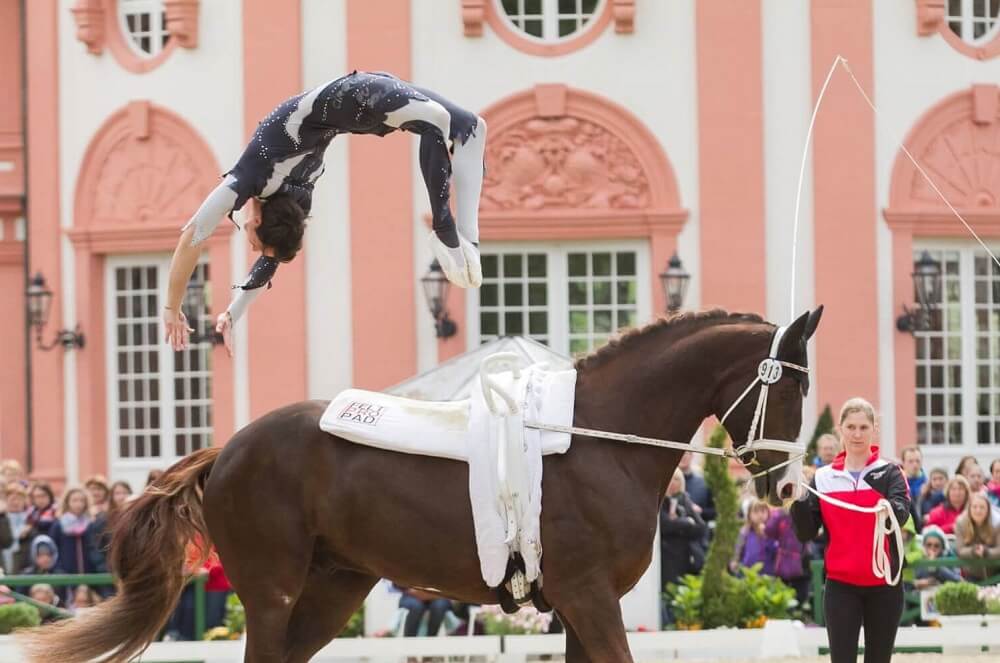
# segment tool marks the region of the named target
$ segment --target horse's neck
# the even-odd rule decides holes
[[[708,364],[712,361],[712,355],[693,345],[687,347],[683,356],[667,357],[664,361],[654,362],[651,355],[638,349],[621,355],[592,370],[584,370],[578,376],[576,400],[577,404],[576,425],[602,430],[632,434],[684,443],[689,442],[705,418],[712,414],[712,401],[718,377]],[[680,453],[652,446],[632,445],[626,462],[635,465],[636,471],[655,483],[665,482]]]

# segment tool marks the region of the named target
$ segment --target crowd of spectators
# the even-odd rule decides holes
[[[911,517],[904,527],[905,557],[908,564],[902,575],[907,587],[925,589],[950,580],[982,580],[1000,573],[1000,458],[993,461],[986,472],[974,456],[964,456],[951,474],[944,467],[924,468],[920,447],[903,447],[899,459],[913,497]],[[684,575],[700,573],[716,516],[710,491],[688,452],[670,481],[660,515],[661,586],[679,581]],[[776,576],[795,589],[799,604],[808,607],[811,600],[810,561],[823,558],[825,537],[802,545],[795,537],[786,508],[771,507],[764,502],[746,496],[740,509],[743,520],[731,572],[760,563],[762,574]],[[804,480],[810,481],[817,468],[832,463],[841,449],[837,436],[828,433],[817,440],[815,461],[804,468]],[[914,564],[920,560],[941,558],[998,560],[996,566],[978,564],[967,567],[930,567]],[[665,626],[673,622],[668,598],[662,606]]]
[[[105,551],[107,522],[135,493],[127,481],[109,483],[101,476],[92,476],[81,486],[69,486],[58,497],[46,481],[29,481],[16,460],[0,461],[0,575],[39,575],[39,581],[26,592],[33,600],[75,613],[93,608],[114,593],[114,586],[54,586],[44,581],[50,575],[107,573]],[[898,458],[913,497],[911,517],[904,528],[906,568],[902,577],[907,586],[922,590],[950,580],[987,578],[1000,571],[1000,458],[991,462],[988,474],[972,456],[963,457],[952,474],[942,467],[924,468],[922,451],[917,447],[905,447]],[[688,451],[670,481],[660,514],[660,548],[661,586],[678,581],[683,575],[699,573],[704,562],[716,514],[711,492]],[[795,589],[800,605],[808,606],[810,599],[810,560],[823,558],[824,538],[803,545],[796,539],[787,510],[747,497],[741,505],[742,524],[731,572],[760,563],[761,573],[778,577]],[[429,613],[429,631],[436,632],[446,610],[454,608],[435,596],[423,596],[414,590],[400,588],[400,606],[409,609],[404,634],[414,635],[424,613]],[[202,569],[187,571],[207,575],[207,627],[222,624],[226,599],[231,590],[218,558],[213,556]],[[194,594],[189,585],[165,631],[165,639],[193,639]],[[803,469],[807,482],[817,468],[833,461],[840,449],[836,435],[823,435],[817,441],[815,462]],[[913,564],[919,560],[948,558],[997,560],[996,566],[930,567]],[[665,626],[672,622],[668,601],[663,610]],[[11,591],[5,587],[0,592],[0,602],[6,600]],[[46,621],[59,617],[54,614],[43,614]],[[146,485],[158,476],[153,472]]]
[[[106,555],[108,522],[135,495],[132,486],[126,481],[109,482],[100,474],[88,478],[82,486],[68,486],[58,496],[48,482],[29,481],[19,463],[13,459],[0,462],[0,576],[23,575],[40,576],[24,593],[34,601],[76,614],[94,607],[114,594],[114,585],[54,585],[46,582],[46,576],[109,573]],[[188,569],[189,573],[206,574],[206,627],[221,625],[224,617],[226,596],[232,592],[217,557],[213,556],[201,569]],[[190,584],[163,634],[165,639],[194,639],[193,594]],[[22,593],[20,588],[3,586],[0,578],[0,603],[13,601],[13,592]],[[40,610],[43,623],[61,618],[60,612]],[[158,478],[161,472],[155,469],[147,476],[147,486]]]

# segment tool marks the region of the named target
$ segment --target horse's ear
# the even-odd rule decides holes
[[[808,318],[805,326],[803,339],[807,341],[813,336],[820,321],[824,308],[821,304],[817,309],[808,314]]]
[[[779,352],[784,349],[796,345],[803,340],[805,331],[811,314],[807,311],[801,315],[793,322],[787,328],[781,340],[779,348]]]

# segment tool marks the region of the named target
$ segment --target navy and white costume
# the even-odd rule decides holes
[[[273,110],[258,126],[247,148],[219,186],[209,195],[185,227],[194,226],[193,245],[208,238],[222,218],[243,207],[249,198],[265,199],[276,194],[288,194],[309,214],[315,180],[324,172],[323,157],[327,146],[340,133],[385,135],[400,129],[421,135],[419,162],[432,207],[433,229],[431,236],[432,249],[448,278],[462,286],[477,287],[481,281],[478,250],[478,207],[483,175],[486,127],[482,118],[456,106],[432,91],[411,85],[387,73],[355,72],[290,98]],[[235,322],[274,274],[278,261],[260,258],[228,309]],[[449,207],[450,180],[455,178],[457,226]]]

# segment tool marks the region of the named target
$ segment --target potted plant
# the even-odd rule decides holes
[[[975,584],[968,582],[949,582],[942,585],[935,594],[934,598],[937,610],[940,615],[938,619],[942,626],[981,624],[986,625],[987,602],[980,595],[980,588]]]

